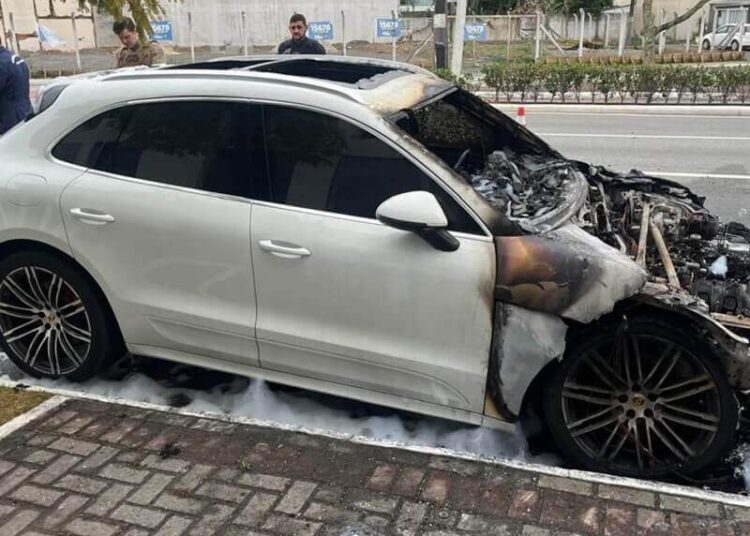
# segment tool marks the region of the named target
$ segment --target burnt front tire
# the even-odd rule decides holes
[[[572,337],[564,360],[551,376],[548,395],[544,400],[545,421],[561,453],[576,465],[589,470],[643,478],[656,478],[671,474],[695,475],[720,462],[733,445],[738,418],[738,405],[716,349],[687,326],[655,317],[641,317],[610,324],[603,324]]]
[[[109,310],[97,289],[75,266],[61,258],[48,252],[31,250],[12,254],[0,261],[0,345],[15,365],[31,376],[51,379],[64,378],[74,381],[83,381],[95,375],[121,347]]]

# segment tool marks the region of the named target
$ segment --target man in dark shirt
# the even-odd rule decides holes
[[[5,48],[0,41],[0,135],[5,133],[18,123],[24,120],[32,111],[30,99],[30,75],[27,63],[19,56],[12,51]]]
[[[303,14],[295,14],[290,18],[289,29],[292,38],[278,45],[278,54],[317,54],[322,55],[326,54],[325,48],[318,42],[306,36],[307,28],[307,21]]]

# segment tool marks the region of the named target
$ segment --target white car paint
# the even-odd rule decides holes
[[[734,31],[736,24],[726,24],[717,28],[715,32],[708,33],[703,36],[702,45],[703,50],[710,48],[714,49],[717,48],[730,32]],[[750,47],[750,24],[746,24],[742,38],[742,49]],[[740,35],[740,29],[734,35],[729,43],[725,44],[727,48],[732,48],[732,43],[736,43],[737,50],[739,49]]]
[[[235,72],[221,76],[200,71],[136,72],[81,79],[64,90],[51,108],[0,140],[0,242],[23,239],[45,244],[73,257],[97,282],[111,306],[130,352],[263,378],[470,423],[511,427],[485,413],[485,394],[492,333],[493,296],[496,264],[494,241],[486,229],[482,235],[455,233],[461,248],[451,253],[437,251],[412,234],[390,228],[377,221],[236,198],[98,172],[55,160],[49,152],[63,136],[85,120],[109,109],[139,102],[177,99],[288,103],[340,117],[378,134],[392,128],[356,94],[337,84],[309,79],[294,84],[277,75]],[[441,181],[450,171],[434,159],[422,158],[409,141],[396,145],[390,132],[379,136],[426,172],[457,201],[462,200]]]

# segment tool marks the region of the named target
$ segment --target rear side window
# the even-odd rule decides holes
[[[448,194],[411,162],[384,142],[357,126],[337,118],[314,112],[292,108],[266,105],[265,120],[272,202],[374,219],[377,207],[389,197],[410,191],[425,190],[435,194],[448,217],[451,230],[480,234],[479,226]]]
[[[112,145],[116,144],[123,127],[120,110],[113,110],[90,119],[76,129],[56,145],[52,152],[53,156],[60,160],[85,167],[93,167],[99,156],[105,150],[111,150]]]
[[[133,105],[103,114],[89,121],[67,136],[53,151],[53,155],[60,159],[97,170],[154,182],[249,198],[266,198],[267,193],[261,107],[257,105],[211,101],[181,101]]]

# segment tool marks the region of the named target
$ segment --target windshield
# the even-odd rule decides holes
[[[462,90],[456,90],[437,99],[400,112],[392,117],[396,125],[414,138],[445,163],[497,210],[509,219],[537,224],[545,223],[551,225],[559,223],[569,208],[581,197],[581,188],[585,180],[570,162],[529,131],[479,98]]]

